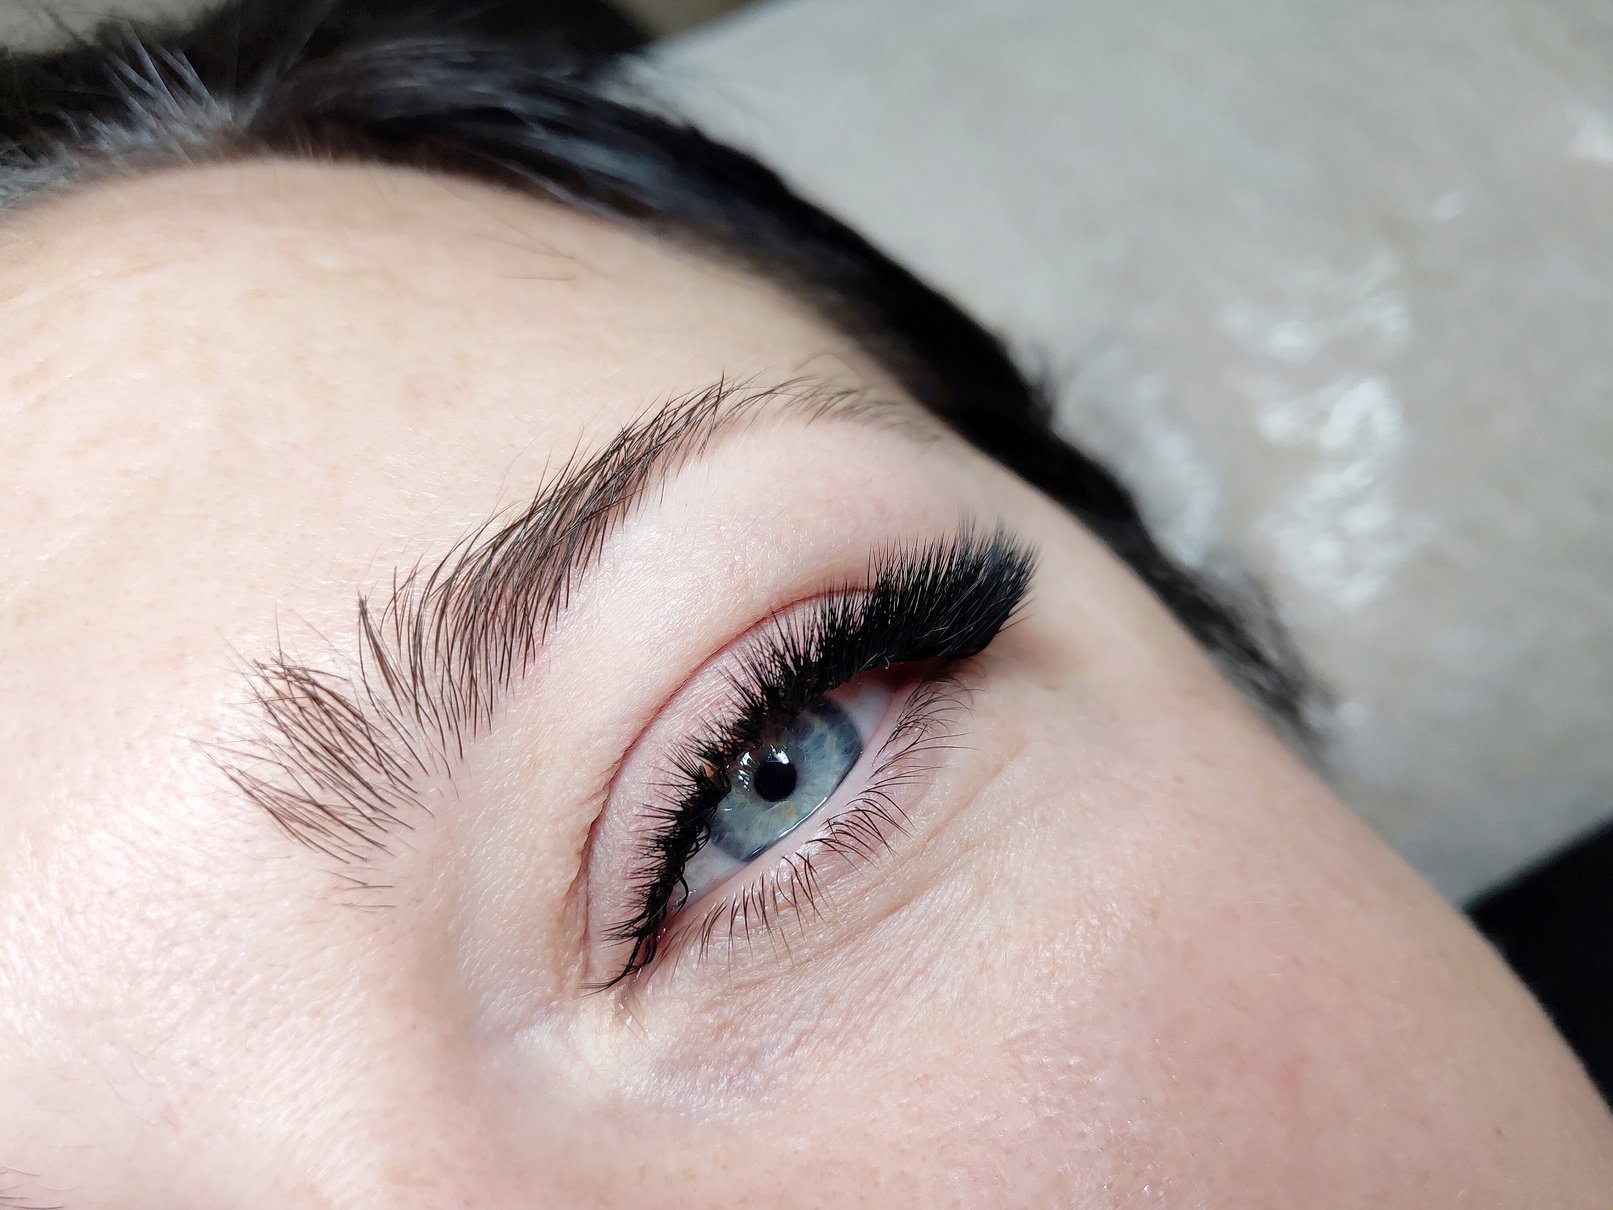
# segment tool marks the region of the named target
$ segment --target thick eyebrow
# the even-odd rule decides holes
[[[802,379],[765,387],[726,381],[668,400],[626,426],[594,454],[575,454],[517,513],[494,516],[467,534],[437,561],[395,573],[389,590],[357,596],[357,655],[332,661],[346,672],[296,662],[282,647],[266,658],[246,661],[254,724],[241,738],[207,745],[208,753],[229,780],[296,842],[347,863],[387,854],[396,837],[430,815],[421,792],[426,783],[451,778],[469,740],[490,728],[506,691],[525,674],[580,578],[596,565],[610,536],[667,476],[706,453],[716,439],[764,413],[850,420],[930,438],[940,429],[913,407],[871,392]]]

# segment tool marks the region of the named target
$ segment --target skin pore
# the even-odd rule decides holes
[[[926,421],[858,351],[785,293],[741,271],[506,190],[397,168],[251,161],[107,181],[6,215],[0,266],[5,588],[0,626],[0,1168],[0,1202],[71,1207],[764,1205],[1591,1206],[1613,1185],[1613,1124],[1566,1049],[1492,953],[1275,741],[1138,582],[1060,509]],[[817,903],[762,935],[701,947],[674,922],[653,965],[601,992],[613,953],[598,924],[636,866],[638,796],[670,735],[687,733],[715,667],[769,616],[862,580],[876,551],[953,536],[965,521],[1004,528],[1038,555],[1021,615],[965,667],[950,743],[900,788],[907,825],[865,864],[825,865]],[[380,847],[332,858],[289,836],[227,775],[264,730],[244,669],[277,653],[343,679],[356,669],[358,594],[384,603],[397,575],[435,564],[492,515],[509,516],[628,427],[726,380],[753,396],[644,486],[447,769],[425,778]],[[837,407],[811,381],[862,393]]]

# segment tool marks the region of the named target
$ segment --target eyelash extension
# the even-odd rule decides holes
[[[933,665],[935,670],[908,706],[920,714],[902,718],[882,750],[874,782],[836,821],[843,851],[862,843],[869,853],[875,832],[882,838],[901,820],[889,786],[876,784],[899,774],[903,753],[892,754],[893,743],[904,737],[921,744],[943,702],[947,667],[981,652],[1014,617],[1028,593],[1035,562],[1033,554],[999,527],[984,538],[966,524],[954,538],[891,548],[872,556],[865,582],[826,593],[769,627],[730,677],[734,704],[706,735],[691,740],[673,755],[668,803],[651,809],[652,828],[641,873],[635,879],[636,912],[609,933],[611,942],[633,945],[623,971],[602,986],[609,987],[648,966],[656,956],[666,921],[686,902],[685,865],[708,839],[716,809],[731,788],[728,770],[741,753],[760,742],[770,724],[799,714],[816,699],[866,673],[906,664]],[[810,893],[811,868],[808,862],[795,885]]]

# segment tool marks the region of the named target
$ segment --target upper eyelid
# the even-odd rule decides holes
[[[868,424],[928,445],[943,431],[913,405],[869,392],[803,379],[770,386],[724,381],[672,400],[624,428],[598,453],[567,465],[513,519],[492,518],[434,563],[398,575],[378,607],[365,595],[358,597],[358,653],[345,672],[300,664],[281,649],[246,666],[260,725],[243,739],[210,745],[210,754],[228,779],[298,843],[346,863],[389,853],[392,838],[427,815],[419,797],[423,783],[451,778],[468,740],[489,728],[504,691],[525,672],[580,578],[596,564],[611,535],[657,483],[708,452],[718,439],[764,415]]]

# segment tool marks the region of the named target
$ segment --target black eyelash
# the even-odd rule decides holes
[[[800,713],[816,699],[863,674],[901,664],[948,665],[980,653],[1012,618],[1027,594],[1035,563],[1032,553],[1000,528],[984,538],[967,525],[953,538],[883,551],[871,559],[865,583],[825,594],[768,629],[731,678],[735,707],[703,737],[692,741],[674,757],[668,804],[651,810],[654,826],[635,891],[639,909],[610,933],[611,942],[633,945],[625,966],[608,987],[653,962],[667,920],[686,899],[685,865],[708,839],[716,808],[730,788],[727,770],[741,753],[761,740],[768,725]],[[853,845],[856,826],[875,828],[880,812],[897,824],[889,788],[870,787],[845,815],[846,845]],[[915,718],[912,729],[923,731],[922,720]],[[882,758],[881,771],[896,764]],[[812,877],[809,864],[800,877]]]

